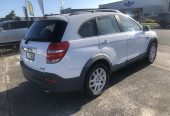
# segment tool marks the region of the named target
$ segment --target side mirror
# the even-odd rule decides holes
[[[3,31],[3,29],[4,28],[0,27],[0,31]]]
[[[143,31],[147,32],[145,31],[150,31],[150,27],[148,26],[144,26],[143,29]]]

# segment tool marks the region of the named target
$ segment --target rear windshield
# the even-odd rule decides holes
[[[62,38],[66,28],[67,24],[67,22],[59,20],[38,20],[40,21],[35,21],[32,25],[28,31],[26,35],[25,40],[35,41],[48,42],[60,42]]]

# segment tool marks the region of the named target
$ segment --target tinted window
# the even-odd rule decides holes
[[[10,28],[9,23],[4,24],[2,25],[3,29],[4,30],[8,30]]]
[[[17,22],[12,22],[10,23],[11,29],[17,29],[18,27],[17,26]]]
[[[96,22],[95,19],[93,19],[87,22],[82,25],[79,31],[79,34],[83,37],[87,37],[96,36],[97,34],[96,26]]]
[[[17,22],[11,22],[7,23],[2,26],[4,30],[17,29]]]
[[[33,23],[33,21],[27,21],[29,22],[25,21],[19,21],[18,24],[18,28],[27,28],[29,26],[30,27]]]
[[[128,17],[120,15],[119,14],[120,21],[122,25],[124,31],[126,32],[133,31],[137,31],[141,30],[141,27],[134,21]]]
[[[99,31],[99,34],[102,35],[114,33],[116,33],[120,32],[119,26],[117,22],[117,21],[114,16],[104,16],[102,17],[98,17],[97,20],[98,20],[97,23]]]
[[[32,41],[36,41],[49,42],[57,42],[61,41],[62,38],[66,28],[67,24],[67,22],[59,20],[41,20],[39,21],[35,21],[32,25],[28,31],[26,35],[26,39],[28,39]]]
[[[19,21],[18,24],[18,28],[27,28],[27,21]]]

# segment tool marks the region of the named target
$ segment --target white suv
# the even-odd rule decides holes
[[[150,30],[147,26],[143,28],[140,24],[128,16],[121,13],[121,12],[114,10],[94,10],[90,11],[86,11],[76,12],[69,14],[64,14],[52,16],[44,17],[44,18],[34,22],[27,33],[25,39],[21,43],[21,56],[20,61],[23,73],[26,78],[40,87],[41,89],[50,91],[51,92],[60,92],[81,91],[87,94],[87,95],[96,96],[100,95],[106,89],[111,72],[121,68],[129,64],[138,60],[144,59],[147,63],[153,63],[155,59],[157,51],[157,34],[153,31]]]

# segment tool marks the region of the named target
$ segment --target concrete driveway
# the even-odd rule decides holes
[[[116,73],[112,74],[109,85],[108,89],[99,97],[95,99],[88,98],[78,93],[56,94],[47,94],[42,92],[33,85],[24,79],[19,64],[19,55],[8,56],[0,58],[0,116],[39,116],[76,115],[76,116],[83,115],[101,115],[108,116],[106,115],[115,116],[166,116],[170,115],[170,46],[164,45],[159,45],[159,49],[157,58],[154,64],[150,65],[147,65],[143,62],[139,62],[127,67],[120,71]]]
[[[159,44],[164,45],[170,45],[170,29],[152,29],[157,32],[159,39]]]

